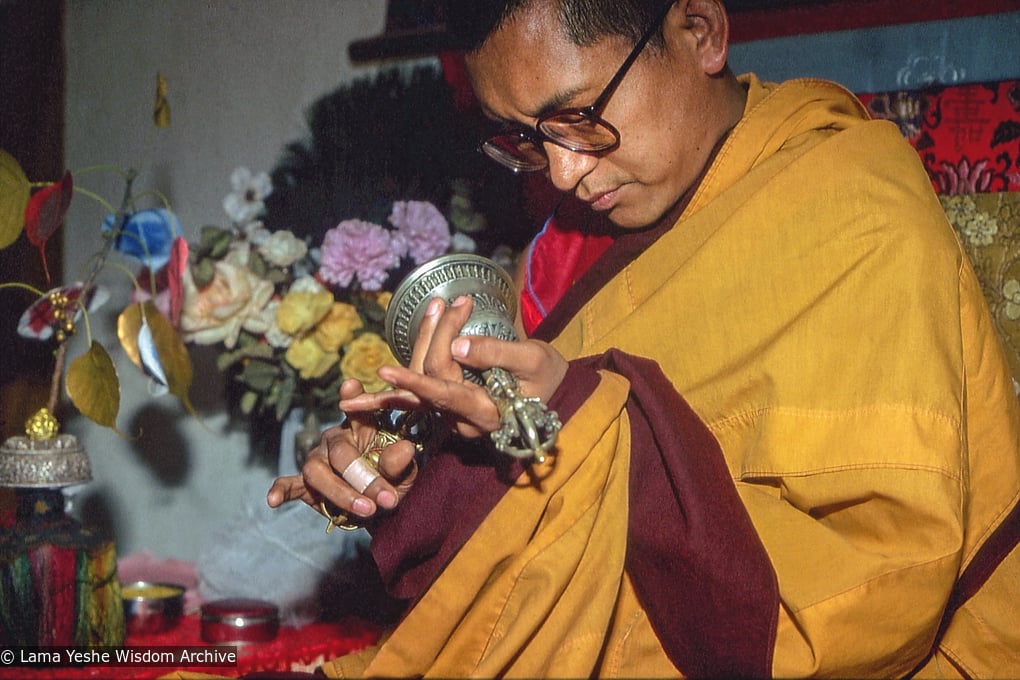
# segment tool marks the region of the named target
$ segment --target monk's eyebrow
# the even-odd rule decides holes
[[[573,101],[583,92],[582,88],[574,88],[574,89],[557,92],[538,105],[534,111],[524,113],[525,117],[536,119],[542,116],[568,107],[569,102]],[[530,127],[516,119],[503,117],[483,104],[481,110],[483,116],[495,126],[510,129],[508,128]]]
[[[565,90],[555,93],[540,104],[532,117],[537,118],[568,107],[568,104],[573,101],[583,92],[583,88],[574,88],[569,90]]]

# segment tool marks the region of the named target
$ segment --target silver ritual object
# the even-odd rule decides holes
[[[406,367],[410,362],[413,346],[428,303],[432,298],[440,297],[449,304],[463,294],[473,299],[472,313],[460,332],[464,335],[489,336],[508,341],[517,341],[518,337],[513,325],[517,310],[516,293],[512,280],[505,270],[490,259],[473,254],[455,253],[438,257],[417,267],[397,287],[388,306],[385,322],[385,334],[394,356]],[[516,378],[506,370],[495,367],[480,373],[468,368],[463,371],[466,378],[484,386],[498,408],[502,423],[500,429],[490,434],[496,449],[519,458],[532,458],[541,463],[555,443],[561,424],[556,413],[549,410],[538,398],[521,396]]]
[[[25,488],[59,488],[89,482],[92,478],[90,463],[87,454],[74,435],[60,434],[52,438],[36,440],[25,436],[13,436],[6,440],[0,448],[0,487]]]

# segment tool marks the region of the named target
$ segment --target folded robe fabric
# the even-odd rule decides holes
[[[516,483],[517,493],[504,496],[365,668],[360,657],[337,660],[331,668],[350,675],[352,663],[369,676],[438,675],[448,677],[481,676],[577,677],[591,675],[613,660],[613,652],[605,656],[605,631],[612,628],[621,591],[633,593],[659,627],[655,631],[673,662],[693,676],[761,677],[768,674],[778,599],[774,573],[733,487],[713,437],[680,397],[668,391],[668,382],[652,361],[613,352],[573,364],[568,381],[593,387],[605,379],[615,383],[612,395],[627,416],[611,431],[577,434],[566,427],[563,435],[574,441],[546,465],[536,465]],[[626,646],[626,636],[618,634],[608,648]],[[631,458],[618,454],[620,446],[633,448]],[[658,503],[662,496],[673,496],[674,505]]]

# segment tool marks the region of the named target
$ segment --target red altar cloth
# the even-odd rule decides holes
[[[187,670],[232,677],[263,671],[311,672],[324,661],[369,646],[378,640],[381,630],[379,626],[359,619],[349,618],[336,622],[316,622],[299,628],[281,627],[278,636],[271,642],[246,644],[238,647],[238,665],[228,667],[213,667],[209,666],[182,668],[167,666],[103,666],[97,665],[36,668],[13,665],[0,669],[0,677],[16,680],[74,680],[92,678],[107,680],[137,680],[157,678],[174,670]],[[183,618],[175,628],[167,632],[151,635],[129,635],[123,646],[134,648],[182,647],[207,647],[200,634],[200,614],[194,613]]]

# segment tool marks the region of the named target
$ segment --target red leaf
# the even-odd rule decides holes
[[[182,237],[177,237],[172,244],[170,259],[166,268],[168,276],[168,287],[170,294],[170,304],[171,322],[174,328],[179,327],[180,318],[183,301],[183,275],[188,262],[189,250],[188,242]]]
[[[71,173],[67,171],[61,181],[42,189],[31,196],[25,211],[25,231],[29,241],[39,249],[47,279],[50,279],[45,254],[45,246],[50,238],[62,224],[73,195],[73,181]]]

